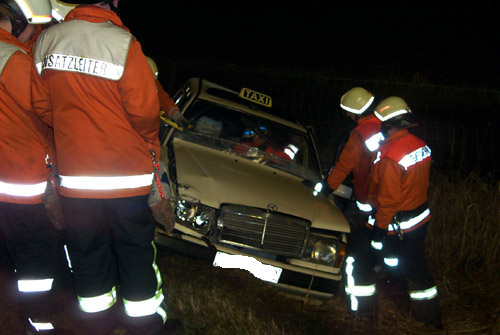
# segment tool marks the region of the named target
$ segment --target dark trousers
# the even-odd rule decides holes
[[[402,277],[406,283],[407,291],[410,292],[426,290],[435,286],[435,281],[427,265],[425,257],[425,240],[428,223],[412,231],[403,235],[403,240],[400,240],[397,235],[388,235],[384,244],[384,249],[381,251],[376,251],[370,246],[371,234],[371,230],[365,227],[348,246],[348,255],[354,259],[352,275],[354,278],[356,285],[372,285],[376,283],[376,276],[375,269],[377,265],[383,264],[384,258],[398,257],[398,265],[394,267],[385,266],[389,274]],[[441,321],[441,311],[439,299],[437,296],[431,299],[411,300],[412,313],[417,320],[431,324],[438,325]],[[376,300],[371,297],[361,297],[359,301],[360,310],[369,305],[376,303]]]
[[[114,286],[119,292],[121,298],[132,301],[142,301],[152,298],[156,293],[159,283],[153,265],[155,261],[156,251],[153,243],[155,223],[147,203],[147,196],[111,199],[86,199],[62,197],[62,204],[67,226],[66,228],[69,252],[77,296],[83,298],[99,296],[110,292]],[[95,313],[82,313],[89,331],[93,334],[105,334],[116,326],[112,307],[110,309]],[[140,331],[143,335],[156,334],[163,325],[163,320],[157,314],[145,317],[125,317],[125,323],[129,329],[127,334],[136,334],[138,328],[145,327]]]
[[[65,285],[69,283],[69,274],[63,248],[63,235],[53,227],[46,214],[43,204],[15,204],[0,202],[0,229],[5,239],[6,248],[11,262],[16,271],[16,280],[54,279],[52,290],[39,292],[18,292],[17,296],[19,301],[21,316],[24,322],[28,319],[44,322],[52,322],[52,315],[54,304],[54,289],[65,281]]]

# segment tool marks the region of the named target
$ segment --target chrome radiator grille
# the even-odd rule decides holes
[[[265,252],[286,256],[293,256],[298,257],[303,250],[308,236],[309,229],[309,225],[307,221],[283,214],[275,213],[271,213],[256,208],[240,206],[229,205],[223,207],[221,213],[218,223],[218,238],[219,242],[233,245],[246,247],[261,250]]]

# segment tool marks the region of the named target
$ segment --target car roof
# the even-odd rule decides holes
[[[295,129],[302,132],[307,133],[307,130],[299,123],[290,121],[265,111],[265,109],[272,110],[246,99],[241,98],[237,92],[228,88],[219,85],[201,78],[191,78],[189,81],[193,90],[196,90],[195,94],[198,94],[198,98],[216,103],[236,109],[246,113],[255,115],[284,125]]]

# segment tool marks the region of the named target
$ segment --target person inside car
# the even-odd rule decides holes
[[[268,136],[266,132],[263,128],[260,127],[250,132],[254,134],[253,135],[250,141],[246,141],[236,145],[234,149],[238,154],[243,155],[249,155],[251,149],[255,148],[266,153],[280,158],[287,161],[291,161],[293,159],[288,155],[286,154],[284,150],[278,148],[281,148],[277,143],[276,139],[272,136]]]

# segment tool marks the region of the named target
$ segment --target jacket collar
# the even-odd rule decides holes
[[[364,122],[372,120],[374,118],[376,118],[374,114],[372,113],[365,116],[361,117],[357,120],[358,125],[359,124],[364,123]]]
[[[77,20],[84,20],[90,22],[96,23],[100,23],[109,21],[115,25],[129,31],[129,30],[123,23],[116,13],[110,10],[105,9],[94,5],[79,5],[68,13],[64,21]]]
[[[407,129],[405,128],[406,129],[401,129],[396,132],[381,142],[381,146],[387,144],[392,141],[398,138],[400,138],[408,135],[409,133]]]
[[[26,45],[22,44],[19,40],[10,33],[0,28],[0,40],[6,43],[8,43],[16,46],[22,49],[28,53],[29,53],[31,49]]]

